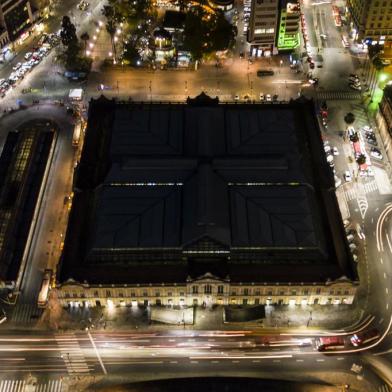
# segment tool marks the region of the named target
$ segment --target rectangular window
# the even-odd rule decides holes
[[[316,294],[320,294],[321,292],[321,288],[317,288],[316,290]]]
[[[268,290],[267,295],[270,296],[272,295],[272,290]]]
[[[248,288],[244,288],[244,290],[243,291],[245,296],[248,296],[249,294],[249,289]]]
[[[98,291],[94,291],[94,297],[99,297],[99,295]]]
[[[223,294],[224,290],[224,286],[223,285],[219,285],[218,288],[218,294]]]
[[[248,299],[243,299],[243,305],[247,305],[248,301]]]
[[[120,292],[119,295],[120,298],[123,298],[124,296],[122,292]]]
[[[255,305],[259,305],[260,301],[259,297],[258,299],[257,297],[255,300]]]
[[[192,293],[194,294],[198,294],[198,286],[192,286]]]
[[[111,291],[110,290],[106,290],[106,295],[107,297],[111,297]]]
[[[131,297],[135,297],[136,296],[135,292],[131,292]]]
[[[159,297],[160,296],[160,292],[158,290],[155,294],[156,297]]]
[[[168,292],[168,296],[171,297],[172,296],[172,292]]]

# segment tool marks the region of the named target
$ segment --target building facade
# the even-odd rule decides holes
[[[300,4],[294,1],[281,0],[280,8],[280,12],[278,33],[278,37],[277,46],[279,51],[291,51],[300,46]]]
[[[268,56],[274,53],[276,49],[276,42],[279,11],[279,0],[252,0],[251,7],[251,13],[248,34],[248,40],[251,45],[251,54],[258,57],[264,55]]]
[[[151,305],[174,306],[200,306],[223,305],[311,305],[315,304],[326,305],[352,304],[355,298],[356,288],[351,281],[344,279],[338,280],[324,284],[317,283],[311,284],[299,283],[301,284],[279,283],[274,284],[250,282],[246,283],[232,283],[227,279],[221,279],[208,273],[195,279],[188,278],[186,283],[172,285],[168,284],[128,285],[95,285],[83,284],[70,280],[58,286],[57,290],[59,302],[63,307],[74,306],[86,307],[103,306],[147,306]]]
[[[377,113],[376,118],[377,125],[380,131],[380,135],[383,142],[384,147],[389,159],[392,160],[392,85],[387,85],[384,90],[384,93],[381,101],[379,105],[379,109]]]
[[[364,42],[368,44],[379,44],[388,47],[392,47],[392,5],[391,1],[385,0],[347,0],[348,20],[350,25],[353,38],[358,42]]]
[[[0,48],[4,47],[11,42],[14,42],[19,39],[23,39],[27,37],[31,28],[35,21],[39,19],[45,7],[48,5],[49,1],[43,0],[0,0]]]

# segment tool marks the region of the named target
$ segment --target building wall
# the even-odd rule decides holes
[[[384,44],[388,47],[392,45],[392,2],[389,0],[348,0],[348,7],[350,14],[351,20],[358,33],[357,40],[360,41],[365,40],[369,38],[373,41]]]
[[[115,306],[146,305],[211,305],[215,304],[224,305],[234,304],[239,305],[272,304],[292,305],[331,304],[352,304],[356,293],[356,286],[349,282],[344,281],[332,283],[327,285],[316,284],[312,285],[277,285],[235,284],[225,281],[218,281],[214,279],[189,282],[185,284],[171,285],[162,284],[158,285],[136,286],[125,285],[121,286],[90,286],[86,284],[78,284],[74,282],[69,282],[57,287],[57,293],[61,305],[65,307],[70,305],[77,306],[88,306],[93,307],[99,305],[106,306],[111,305]]]
[[[275,45],[277,29],[278,11],[279,0],[252,0],[250,21],[249,26],[249,34],[248,38],[249,42],[256,46],[271,50]]]
[[[379,106],[379,109],[377,113],[376,118],[377,125],[380,131],[380,135],[386,152],[390,161],[392,161],[392,98],[392,88],[388,87],[385,89],[390,91],[389,93],[384,90],[384,94]]]

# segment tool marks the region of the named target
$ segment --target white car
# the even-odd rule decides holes
[[[329,153],[331,151],[331,147],[329,145],[325,145],[324,148],[325,153]]]
[[[31,58],[32,54],[32,52],[27,52],[29,53],[26,53],[24,57],[26,59],[24,60],[29,60]]]
[[[355,128],[353,126],[349,126],[347,130],[349,136],[352,136],[356,134]]]
[[[365,126],[361,129],[363,129],[363,131],[367,132],[371,132],[372,134],[373,130],[370,126]]]
[[[234,96],[234,100],[237,101],[239,101],[239,95],[238,94]]]
[[[377,149],[373,147],[372,149],[371,147],[371,150],[370,155],[374,158],[381,160],[383,159],[382,153]]]
[[[272,101],[271,95],[270,94],[266,94],[266,101],[270,102],[271,101]]]
[[[21,64],[20,62],[16,64],[13,68],[14,71],[16,71],[22,66],[22,62]]]
[[[344,177],[344,178],[346,182],[350,182],[352,181],[352,177],[350,172],[348,169],[346,172],[345,170]]]
[[[361,86],[360,85],[356,85],[351,83],[349,85],[350,88],[355,90],[359,91],[361,90]]]
[[[339,151],[337,147],[336,146],[332,148],[332,152],[334,156],[335,156],[339,155]]]
[[[375,174],[372,168],[370,167],[368,167],[367,170],[367,176],[372,177],[376,176],[375,175]]]

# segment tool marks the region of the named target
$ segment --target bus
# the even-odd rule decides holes
[[[81,134],[81,130],[82,126],[80,121],[77,121],[74,128],[73,135],[72,144],[74,147],[78,146]]]
[[[51,286],[52,275],[53,271],[50,269],[45,269],[44,274],[41,285],[40,291],[38,297],[38,307],[43,308],[45,308],[47,304],[48,300],[49,293]]]
[[[336,336],[332,337],[321,337],[317,339],[316,340],[316,347],[318,351],[330,351],[334,350],[343,349],[345,346],[345,341],[343,336]]]
[[[257,75],[258,77],[267,76],[272,76],[274,75],[274,71],[271,69],[262,69],[257,71]]]

